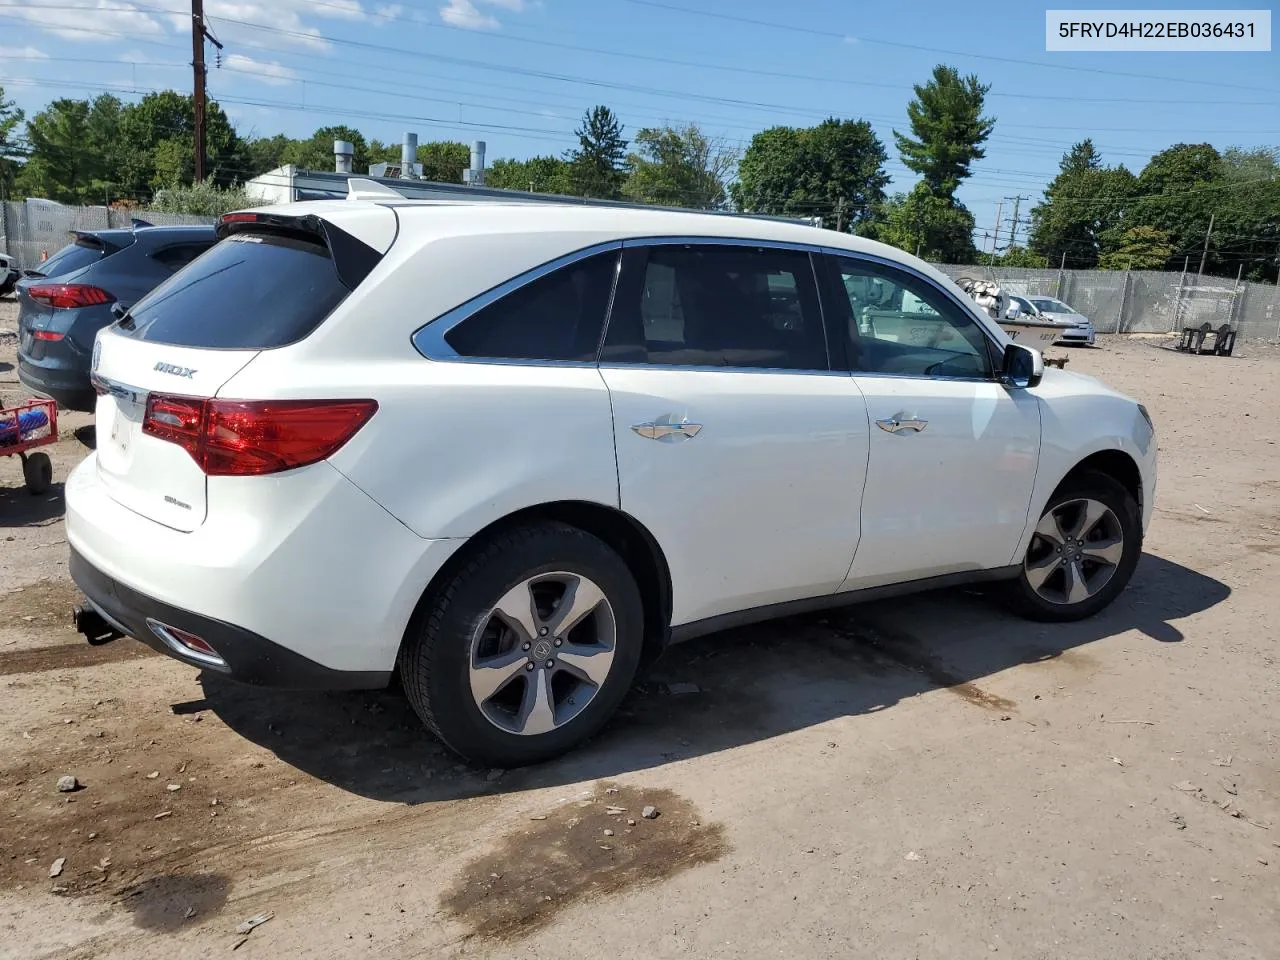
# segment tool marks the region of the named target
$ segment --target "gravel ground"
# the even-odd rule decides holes
[[[1155,339],[1104,340],[1100,349],[1069,351],[1069,369],[1098,375],[1148,403],[1158,425],[1162,463],[1156,517],[1134,583],[1107,614],[1087,623],[1053,628],[1016,621],[978,591],[953,591],[739,630],[682,646],[662,660],[603,736],[568,758],[533,770],[483,773],[462,768],[427,736],[397,695],[299,695],[226,686],[127,640],[92,649],[72,634],[60,489],[38,499],[21,490],[17,460],[0,458],[0,958],[202,958],[243,945],[241,956],[335,957],[708,958],[754,956],[1105,958],[1274,958],[1280,936],[1280,707],[1276,675],[1280,615],[1280,355],[1245,343],[1232,359],[1182,357]],[[14,305],[0,302],[0,397],[16,400]],[[67,416],[54,456],[56,481],[84,454],[86,417]],[[236,926],[266,913],[272,918],[243,935]],[[61,794],[57,780],[70,774],[79,789]]]

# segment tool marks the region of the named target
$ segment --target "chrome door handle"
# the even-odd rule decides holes
[[[668,415],[655,420],[632,425],[631,429],[641,437],[666,442],[672,442],[691,439],[698,435],[703,425],[699,423],[693,423],[684,418],[678,419]]]
[[[882,430],[892,433],[908,432],[918,433],[924,430],[928,425],[928,421],[922,419],[893,417],[891,418],[879,419],[875,422]]]

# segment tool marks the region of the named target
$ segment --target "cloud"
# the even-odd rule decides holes
[[[32,46],[28,45],[23,47],[14,47],[0,46],[0,59],[29,60],[48,59],[48,54]]]
[[[322,6],[304,0],[209,0],[205,8],[207,24],[220,41],[240,47],[291,46],[317,51],[328,51],[332,45],[323,38],[317,20],[366,22],[372,18],[360,0],[325,0]],[[135,5],[131,0],[73,0],[77,5],[56,9],[35,4],[6,6],[8,14],[19,18],[32,28],[83,43],[119,43],[122,37],[168,37],[183,41],[190,37],[190,0],[146,0]],[[261,25],[273,29],[265,31],[245,24]]]
[[[406,9],[400,4],[380,4],[375,9],[375,17],[385,20],[401,19]]]
[[[283,86],[292,84],[297,78],[298,73],[276,61],[260,61],[241,54],[231,54],[224,60],[224,68],[233,72],[252,75],[260,82],[268,85]]]
[[[36,4],[6,6],[5,14],[24,21],[33,27],[71,41],[91,42],[96,40],[110,42],[118,40],[117,34],[128,36],[158,36],[165,32],[159,19],[127,2],[93,0],[75,8],[54,9]]]
[[[448,4],[440,9],[440,18],[447,24],[465,29],[480,30],[493,30],[499,28],[500,22],[493,16],[478,9],[472,0],[449,0]]]

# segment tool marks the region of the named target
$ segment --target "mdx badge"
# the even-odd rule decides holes
[[[155,371],[185,378],[192,378],[196,371],[195,369],[175,365],[164,362],[157,362],[153,368]]]

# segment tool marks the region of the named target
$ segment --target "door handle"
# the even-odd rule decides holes
[[[693,423],[684,418],[677,419],[670,415],[666,415],[655,420],[632,425],[631,429],[641,437],[666,442],[672,442],[691,439],[698,435],[703,425],[699,423]]]
[[[919,433],[927,427],[929,421],[921,419],[897,416],[889,418],[879,419],[875,423],[883,430],[894,434],[904,432]]]

